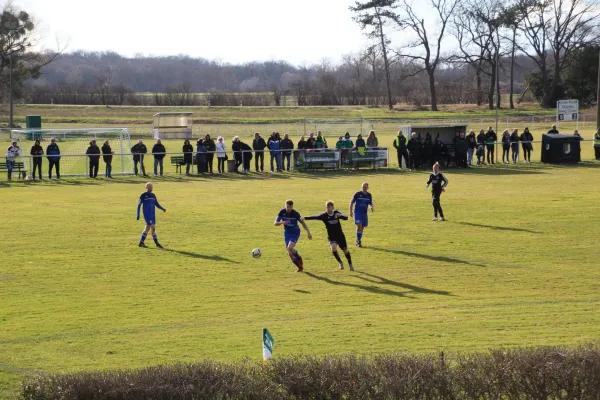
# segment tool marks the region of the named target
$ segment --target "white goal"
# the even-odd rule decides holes
[[[79,129],[48,129],[12,130],[11,135],[14,140],[18,140],[21,149],[22,159],[25,163],[28,174],[32,171],[33,165],[32,157],[29,156],[31,148],[38,139],[44,151],[43,164],[44,175],[48,172],[46,155],[47,147],[53,137],[59,147],[61,156],[60,161],[60,168],[61,176],[83,176],[88,174],[89,160],[86,153],[91,141],[95,140],[98,147],[101,148],[107,139],[114,154],[112,161],[112,174],[133,174],[133,160],[131,154],[131,141],[128,129],[124,128],[81,128]],[[100,166],[101,174],[103,173],[103,163],[101,158]]]

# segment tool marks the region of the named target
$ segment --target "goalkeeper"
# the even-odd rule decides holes
[[[149,231],[151,230],[153,239],[158,248],[163,248],[159,242],[156,232],[155,223],[156,223],[155,208],[158,208],[164,212],[167,210],[160,205],[154,193],[152,193],[153,189],[153,184],[149,182],[145,184],[146,190],[140,197],[137,209],[137,220],[140,220],[140,209],[143,205],[143,213],[146,224],[145,229],[140,238],[139,247],[147,247],[144,242]]]

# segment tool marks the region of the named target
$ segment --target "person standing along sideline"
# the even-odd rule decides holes
[[[434,212],[434,216],[433,221],[438,221],[438,211],[440,216],[439,221],[445,221],[443,212],[440,201],[441,193],[445,191],[445,187],[448,185],[448,181],[446,177],[440,172],[440,165],[436,162],[433,167],[433,174],[430,175],[429,179],[426,184],[426,188],[432,183],[432,196]]]
[[[86,153],[89,159],[89,178],[96,178],[98,173],[99,167],[99,161],[101,153],[100,148],[96,145],[96,141],[92,139]]]
[[[513,163],[516,163],[518,158],[519,152],[519,140],[520,138],[518,133],[518,129],[514,129],[510,137],[511,146],[512,154],[512,159]]]
[[[241,143],[239,136],[235,136],[233,139],[232,144],[232,148],[235,164],[235,172],[238,172],[239,166],[243,164],[242,152]]]
[[[110,178],[112,178],[112,163],[113,153],[108,140],[105,140],[101,149],[103,156],[103,161],[104,161],[106,165],[105,170],[105,177]]]
[[[534,139],[528,127],[525,127],[524,131],[520,136],[520,140],[522,144],[522,146],[524,157],[524,162],[529,163],[531,163],[531,153],[533,150],[533,141]]]
[[[163,248],[161,244],[158,242],[158,238],[156,232],[156,223],[155,208],[158,208],[164,212],[168,211],[160,205],[154,193],[152,193],[153,189],[153,184],[149,182],[145,184],[146,191],[140,197],[137,208],[137,220],[140,220],[140,208],[143,208],[144,219],[146,223],[145,229],[142,234],[138,246],[141,247],[147,247],[144,242],[149,231],[151,230],[154,242],[158,248]]]
[[[134,172],[137,177],[138,173],[138,162],[140,165],[140,171],[143,176],[147,176],[145,171],[144,160],[144,156],[147,152],[146,146],[140,138],[137,143],[131,148],[131,152],[133,155],[134,168]]]
[[[60,150],[56,142],[55,138],[51,138],[51,143],[47,146],[46,153],[47,158],[49,162],[49,179],[53,178],[52,177],[52,171],[55,166],[57,180],[60,179]]]
[[[190,175],[189,171],[193,163],[193,154],[194,150],[189,140],[186,139],[182,148],[183,154],[184,154],[183,158],[183,162],[186,166],[186,175]]]
[[[510,143],[510,137],[509,130],[507,129],[505,130],[504,130],[502,135],[501,138],[503,153],[502,154],[502,163],[504,164],[508,164],[510,163],[509,152],[511,146]]]
[[[414,131],[411,135],[411,138],[408,142],[407,147],[409,155],[409,170],[418,170],[419,165],[420,161],[420,143],[418,139],[417,135]]]
[[[497,140],[497,136],[495,132],[493,130],[491,126],[487,128],[489,129],[485,135],[486,139],[487,151],[487,163],[490,164],[495,164],[495,159],[494,161],[495,153],[495,144]]]
[[[372,129],[369,133],[366,144],[367,148],[374,148],[378,147],[378,139],[375,134],[375,131],[373,130]]]
[[[595,133],[594,136],[593,147],[594,145],[595,156],[596,160],[600,160],[600,126]]]
[[[271,137],[268,139],[267,146],[270,151],[270,166],[271,172],[278,171],[276,172],[281,172],[281,166],[280,143],[280,139],[278,136],[277,132],[273,132]]]
[[[326,211],[317,215],[304,217],[305,221],[312,220],[319,220],[324,223],[327,231],[329,243],[332,253],[339,265],[339,269],[343,270],[344,266],[337,250],[338,246],[343,251],[348,261],[350,271],[354,271],[351,256],[347,244],[346,239],[341,226],[340,220],[348,220],[348,216],[345,215],[334,209],[334,205],[332,201],[327,201],[326,206]]]
[[[404,159],[405,165],[409,169],[409,162],[407,150],[407,141],[405,136],[404,138],[403,132],[399,131],[397,136],[394,140],[393,145],[397,152],[397,156],[399,169],[402,169],[402,159]]]
[[[459,137],[456,141],[455,145],[457,168],[464,167],[462,168],[467,168],[468,166],[467,154],[469,149],[469,143],[465,136],[464,132],[460,132]]]
[[[252,148],[247,144],[241,141],[240,145],[242,153],[243,168],[243,172],[250,172],[251,161],[253,156],[252,153]]]
[[[559,130],[558,132],[557,128],[555,124],[553,125],[552,125],[551,129],[546,133],[550,134],[559,134]]]
[[[37,168],[40,180],[42,180],[42,155],[44,154],[44,150],[40,144],[40,140],[36,138],[34,146],[33,145],[31,149],[30,154],[33,160],[33,169],[32,178],[35,180],[36,167]]]
[[[218,166],[218,172],[222,175],[225,171],[225,164],[228,158],[227,156],[226,149],[226,144],[224,143],[224,139],[222,136],[218,136],[217,140],[216,147]]]
[[[255,172],[264,172],[264,150],[267,146],[265,140],[261,137],[259,133],[257,132],[253,141],[252,147],[255,153]]]
[[[196,154],[197,172],[198,174],[202,173],[207,172],[207,151],[202,138],[199,138],[196,143]]]
[[[152,149],[152,153],[154,157],[154,176],[158,176],[158,167],[160,167],[160,176],[163,176],[163,161],[165,156],[166,150],[160,139],[157,139],[156,143]]]
[[[317,136],[315,140],[315,147],[316,149],[320,149],[327,148],[327,143],[326,139],[322,136],[322,132],[318,130],[317,135]]]
[[[371,193],[368,192],[369,186],[367,182],[362,183],[362,190],[355,193],[350,203],[350,210],[349,214],[351,218],[354,218],[356,229],[356,244],[358,247],[362,247],[362,240],[364,228],[368,227],[368,208],[370,207],[372,212],[374,212],[372,197]]]
[[[214,141],[215,140],[212,140],[209,134],[207,134],[204,141],[204,145],[207,151],[206,157],[207,169],[208,167],[207,172],[211,173],[212,175],[213,171],[213,162],[216,149],[216,145]]]
[[[475,133],[472,129],[467,137],[468,143],[468,157],[467,162],[469,166],[473,166],[473,158],[475,150],[477,146],[477,142],[476,138]]]
[[[477,148],[476,153],[478,160],[477,165],[480,165],[485,164],[485,154],[480,158],[478,153],[480,148],[485,148],[486,142],[486,136],[485,132],[482,128],[476,138],[477,142]]]
[[[20,149],[18,146],[16,141],[13,141],[11,145],[11,146],[8,147],[6,155],[6,160],[8,175],[8,182],[12,181],[12,172],[15,166],[15,162],[16,158],[20,155]]]
[[[276,226],[284,225],[284,241],[289,257],[297,268],[297,272],[303,272],[303,260],[301,256],[297,251],[296,246],[300,237],[300,229],[298,225],[300,223],[304,228],[307,233],[308,240],[312,240],[312,235],[309,229],[301,215],[293,207],[293,200],[287,200],[284,208],[279,211],[274,224]]]
[[[291,154],[294,148],[293,142],[289,138],[288,133],[284,133],[284,138],[280,144],[282,156],[282,169],[285,170],[290,171]],[[287,159],[287,169],[285,163],[285,162]]]
[[[297,143],[297,149],[294,153],[294,162],[296,166],[300,165],[304,160],[304,151],[306,148],[306,141],[304,136],[301,136],[300,140]]]

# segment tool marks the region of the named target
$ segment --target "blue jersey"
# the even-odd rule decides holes
[[[360,192],[356,192],[352,199],[352,203],[354,203],[354,214],[366,214],[369,206],[372,206],[372,197],[371,193],[365,193],[362,191],[358,191]]]
[[[289,223],[286,225],[284,225],[284,234],[300,234],[300,230],[299,223],[303,222],[303,218],[301,216],[295,209],[288,213],[286,209],[282,209],[277,215],[276,222],[285,221]]]
[[[155,223],[155,208],[159,208],[161,210],[165,210],[158,202],[156,197],[153,193],[149,192],[144,192],[140,197],[138,204],[137,211],[137,217],[139,220],[140,212],[140,208],[143,208],[144,219],[148,222]]]

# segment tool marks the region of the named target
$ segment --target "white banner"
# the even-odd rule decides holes
[[[557,103],[557,122],[564,121],[578,121],[579,112],[578,108],[579,102],[578,100],[559,100]]]

